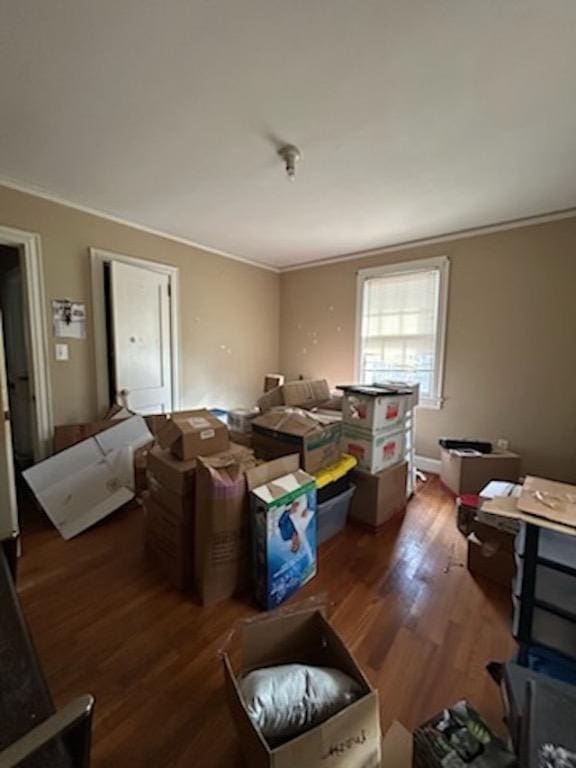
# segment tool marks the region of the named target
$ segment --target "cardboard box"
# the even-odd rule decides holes
[[[265,394],[273,389],[274,389],[279,387],[284,384],[285,378],[282,374],[266,374],[264,380],[264,385],[263,390]]]
[[[343,407],[343,423],[362,428],[374,432],[392,428],[404,420],[407,409],[408,397],[400,395],[391,395],[376,397],[372,397],[365,395],[348,392],[344,394]]]
[[[181,516],[157,503],[153,497],[145,495],[143,501],[145,512],[145,522],[146,544],[148,550],[169,580],[179,589],[184,590],[191,587],[193,575],[194,551],[194,524],[193,515]]]
[[[195,503],[195,495],[194,484],[190,493],[184,494],[177,493],[170,488],[160,483],[156,477],[148,471],[147,484],[150,498],[165,509],[171,512],[174,517],[182,521],[194,519]]]
[[[246,472],[255,466],[253,451],[241,446],[231,445],[229,451],[198,459],[196,495],[195,548],[195,588],[202,604],[209,605],[228,598],[244,588],[248,582],[250,553],[249,544],[249,505]]]
[[[381,737],[378,692],[373,689],[344,643],[319,607],[299,607],[287,612],[279,611],[242,622],[234,632],[222,654],[227,697],[246,764],[250,768],[377,768],[381,765]],[[285,663],[308,663],[340,669],[358,682],[364,691],[360,698],[319,725],[277,747],[271,747],[252,723],[245,706],[240,687],[240,681],[245,674],[253,669]]]
[[[157,440],[162,448],[169,448],[174,455],[181,460],[189,460],[201,456],[205,456],[229,449],[229,437],[226,425],[207,410],[202,409],[186,412],[174,413],[158,431]]]
[[[152,436],[140,415],[114,423],[109,429],[62,451],[26,470],[23,475],[38,501],[63,538],[69,539],[96,523],[134,497],[134,452],[151,442]]]
[[[476,517],[472,521],[470,533],[475,534],[476,538],[483,544],[489,545],[504,552],[510,552],[514,553],[514,543],[516,539],[516,532],[512,532],[493,525],[490,522],[486,523]],[[483,514],[486,518],[490,516]]]
[[[349,515],[352,520],[377,529],[395,516],[405,511],[407,500],[407,477],[408,465],[405,460],[376,474],[371,474],[361,470],[354,470],[351,475],[351,480],[357,488],[352,499]]]
[[[250,495],[254,577],[257,601],[266,609],[275,608],[313,578],[317,569],[317,549],[316,488],[314,478],[300,469],[298,455],[290,455],[248,470],[247,478]]]
[[[157,480],[160,484],[180,495],[184,495],[193,494],[195,490],[195,484],[196,459],[192,459],[187,461],[180,461],[173,456],[169,449],[162,449],[158,446],[154,446],[148,453],[147,462],[147,469]]]
[[[235,432],[247,434],[251,433],[252,429],[252,420],[261,414],[259,408],[237,408],[229,411],[228,414],[228,429]]]
[[[483,542],[472,532],[468,537],[468,552],[467,565],[469,572],[476,576],[481,576],[511,589],[516,570],[514,552],[503,548],[491,541]]]
[[[466,766],[470,768],[512,768],[518,764],[516,755],[507,749],[506,745],[490,730],[477,713],[466,701],[462,700],[451,707],[445,708],[436,716],[416,729],[413,735],[413,768],[441,768]]]
[[[229,438],[232,443],[246,447],[252,449],[253,445],[252,432],[246,433],[237,432],[233,430],[229,430]]]
[[[412,768],[413,752],[413,740],[412,733],[397,721],[394,721],[390,727],[383,740],[382,747],[382,758],[381,765],[385,768]]]
[[[302,468],[307,472],[313,473],[338,460],[341,454],[340,443],[342,425],[327,418],[305,413],[298,413],[288,410],[272,410],[252,421],[252,439],[255,452],[258,458],[270,460],[299,451]]]
[[[54,427],[53,448],[54,453],[57,453],[98,434],[118,424],[116,420],[107,419],[91,422],[66,425],[58,425]]]
[[[517,482],[521,472],[521,458],[516,454],[508,451],[489,454],[468,454],[462,451],[441,449],[441,473],[440,477],[443,484],[456,495],[469,494],[479,494],[480,490],[491,480],[503,480]]]
[[[299,380],[286,383],[267,392],[257,401],[261,411],[265,412],[272,408],[284,405],[294,407],[309,408],[318,406],[330,400],[331,396],[330,389],[326,380]]]
[[[403,460],[406,452],[406,434],[404,430],[400,429],[396,431],[375,433],[353,427],[348,424],[343,424],[341,446],[342,452],[351,454],[357,458],[359,468],[373,474],[377,473]]]

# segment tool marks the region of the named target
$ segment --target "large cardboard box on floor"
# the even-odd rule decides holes
[[[169,449],[163,449],[158,446],[154,446],[149,452],[147,458],[147,470],[156,478],[158,482],[171,490],[176,494],[183,495],[194,493],[195,483],[196,459],[192,459],[187,461],[180,461],[172,455]]]
[[[395,516],[405,511],[407,500],[407,477],[408,465],[405,460],[376,474],[371,474],[361,470],[354,470],[351,474],[351,480],[357,488],[352,499],[349,515],[351,519],[375,529],[379,528]]]
[[[313,473],[338,460],[341,454],[340,442],[341,438],[341,424],[327,417],[289,410],[271,410],[252,421],[252,442],[257,458],[269,460],[299,452],[301,461],[301,466],[306,472]]]
[[[200,456],[204,456],[227,450],[229,445],[228,429],[225,424],[206,409],[174,413],[158,431],[157,440],[162,448],[169,448],[174,455],[181,460],[190,460]]]
[[[348,424],[342,424],[341,451],[357,457],[359,468],[373,474],[377,473],[402,461],[406,452],[406,432],[401,428],[397,430],[374,433],[357,427],[353,427]]]
[[[195,558],[195,588],[202,605],[208,605],[226,599],[247,586],[249,572],[249,505],[246,472],[255,466],[254,453],[245,447],[231,444],[228,451],[198,459],[196,487]]]
[[[468,536],[468,551],[467,566],[470,573],[484,577],[511,589],[516,570],[514,552],[494,541],[489,540],[481,541],[474,532]]]
[[[244,621],[236,628],[222,654],[227,695],[232,716],[235,723],[245,761],[249,768],[358,768],[379,768],[381,764],[381,738],[378,693],[372,687],[343,641],[326,618],[324,610],[317,606],[305,607],[301,606]],[[240,681],[246,673],[255,669],[287,663],[314,664],[339,669],[357,681],[362,689],[361,697],[319,725],[277,746],[271,746],[251,721],[241,693]]]
[[[153,494],[145,494],[143,501],[145,513],[145,539],[147,548],[170,581],[179,589],[184,590],[191,587],[193,574],[194,550],[194,509],[192,505],[187,511],[176,512],[161,505]]]
[[[266,609],[275,608],[313,578],[317,569],[317,550],[316,487],[314,478],[300,469],[298,455],[290,455],[248,470],[247,478],[250,495],[254,577],[257,602]]]
[[[457,450],[449,450],[441,448],[441,480],[444,485],[457,496],[464,494],[478,494],[483,487],[491,480],[502,480],[517,482],[521,472],[521,456],[509,451],[496,452],[488,454],[473,453]]]

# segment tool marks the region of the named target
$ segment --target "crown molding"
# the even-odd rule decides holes
[[[0,174],[0,185],[12,190],[33,196],[51,202],[109,221],[152,235],[229,259],[251,266],[276,273],[280,271],[277,267],[226,252],[191,240],[186,238],[174,235],[166,231],[152,228],[131,220],[116,216],[105,211],[82,205],[32,185],[25,184]]]
[[[400,242],[382,247],[335,256],[302,263],[296,263],[283,266],[275,266],[232,254],[195,241],[153,228],[131,220],[116,216],[105,211],[79,204],[35,186],[23,183],[0,174],[0,185],[12,190],[36,197],[152,235],[274,273],[282,273],[332,265],[336,263],[368,258],[395,252],[462,239],[551,222],[576,217],[576,207],[500,222],[479,227],[465,229],[432,237]]]
[[[432,237],[402,242],[383,247],[336,256],[304,263],[284,266],[279,269],[281,273],[331,265],[337,263],[367,258],[429,245],[441,244],[452,241],[462,239],[525,227],[576,217],[576,207],[563,210],[536,215],[454,232]]]

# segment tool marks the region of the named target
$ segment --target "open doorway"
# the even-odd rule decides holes
[[[47,320],[40,237],[36,234],[0,225],[0,308],[5,318],[0,323],[0,540],[16,537],[19,533],[21,505],[17,503],[16,483],[22,470],[32,463],[50,455],[52,440],[52,417],[50,380],[48,366],[48,347]]]
[[[21,471],[33,463],[34,455],[34,440],[32,416],[32,401],[30,387],[29,345],[23,287],[22,262],[20,248],[0,244],[0,310],[2,318],[6,375],[10,411],[11,433],[15,468]]]

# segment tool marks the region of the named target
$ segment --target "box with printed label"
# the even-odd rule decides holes
[[[343,452],[355,456],[358,460],[358,467],[370,473],[375,474],[403,460],[406,452],[406,434],[403,429],[387,432],[373,433],[344,424],[341,446]]]
[[[316,487],[314,478],[300,469],[298,456],[293,454],[256,467],[246,472],[250,494],[254,576],[257,602],[267,609],[275,608],[316,575],[317,559]]]
[[[169,448],[176,457],[182,460],[189,460],[200,456],[204,456],[227,450],[229,445],[228,429],[225,424],[207,410],[196,410],[193,411],[174,413],[170,419],[158,430],[157,439],[162,448]]]

